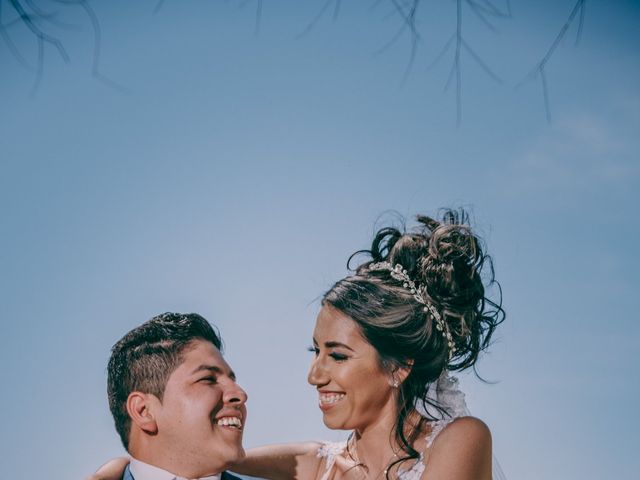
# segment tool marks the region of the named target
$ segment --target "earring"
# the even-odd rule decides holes
[[[396,379],[395,378],[392,385],[394,388],[398,388],[399,386],[399,381]]]

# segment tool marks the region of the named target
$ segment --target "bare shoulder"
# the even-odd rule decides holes
[[[437,443],[447,443],[454,442],[458,444],[461,442],[469,442],[475,445],[486,444],[491,445],[491,433],[489,427],[481,420],[475,417],[467,416],[458,418],[449,423],[436,438],[434,445]]]
[[[424,478],[436,478],[456,480],[468,480],[491,479],[491,467],[492,445],[491,433],[487,425],[482,421],[474,417],[461,417],[448,424],[436,437],[429,452]]]

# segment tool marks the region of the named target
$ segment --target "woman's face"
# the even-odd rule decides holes
[[[315,354],[308,377],[308,382],[317,388],[319,396],[319,406],[323,413],[323,421],[329,429],[355,429],[360,431],[385,419],[395,419],[396,408],[392,376],[381,369],[377,352],[374,347],[364,339],[357,324],[350,318],[340,311],[328,305],[320,309],[313,336],[313,350]]]

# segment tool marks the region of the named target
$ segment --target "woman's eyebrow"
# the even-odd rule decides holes
[[[329,341],[324,343],[325,347],[328,348],[334,348],[341,347],[349,350],[353,352],[355,352],[352,348],[345,344],[340,342],[334,341]]]

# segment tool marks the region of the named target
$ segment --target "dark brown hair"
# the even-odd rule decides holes
[[[398,444],[407,455],[393,463],[419,457],[412,444],[423,427],[424,417],[415,425],[405,425],[408,417],[421,403],[428,420],[437,419],[430,412],[436,411],[444,416],[449,415],[445,408],[427,396],[429,386],[437,380],[445,369],[453,371],[474,367],[481,351],[486,349],[496,326],[504,320],[500,287],[495,280],[491,258],[483,252],[482,242],[471,230],[466,212],[462,210],[445,210],[440,221],[421,215],[417,216],[419,227],[409,232],[391,227],[381,229],[376,234],[370,250],[361,250],[350,256],[348,267],[361,253],[370,257],[355,268],[355,274],[338,281],[323,297],[322,304],[334,307],[355,321],[365,338],[377,351],[383,369],[390,372],[400,366],[410,368],[410,373],[399,388],[397,421],[393,433]],[[451,357],[445,336],[436,327],[436,321],[412,295],[403,282],[392,277],[387,270],[369,270],[368,265],[378,262],[388,262],[393,265],[401,265],[416,284],[425,288],[429,302],[437,309],[452,335],[456,350]],[[496,287],[497,299],[492,300],[487,297],[485,288],[490,286]]]

